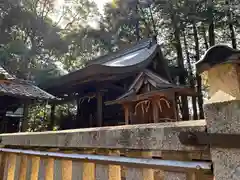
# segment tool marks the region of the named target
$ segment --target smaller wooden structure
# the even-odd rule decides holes
[[[179,112],[178,107],[176,102],[177,96],[182,95],[194,95],[194,91],[192,89],[174,84],[156,74],[150,70],[146,69],[139,74],[129,88],[128,91],[114,101],[106,102],[106,105],[111,105],[116,103],[122,105],[124,109],[125,119],[125,124],[141,124],[148,123],[171,122],[179,120]]]
[[[27,115],[28,107],[29,104],[42,101],[47,101],[51,100],[56,99],[54,96],[48,93],[26,81],[17,78],[9,74],[4,68],[0,67],[0,127],[1,125],[0,130],[1,133],[6,132],[11,132],[18,131],[21,116],[14,117],[10,117],[8,113],[6,113],[10,111],[14,114],[15,111],[20,107],[24,109],[23,113],[23,117],[28,118],[24,115]],[[28,122],[26,118],[22,123],[22,130],[26,130]],[[12,127],[16,127],[13,130]]]

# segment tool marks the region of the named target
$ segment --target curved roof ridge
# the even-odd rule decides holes
[[[112,60],[113,59],[118,58],[127,54],[132,53],[139,50],[148,47],[146,48],[150,48],[153,45],[158,43],[151,38],[147,38],[149,39],[144,39],[131,45],[130,47],[127,47],[123,49],[118,50],[96,58],[87,62],[87,67],[88,65],[97,64],[103,64],[107,62]]]

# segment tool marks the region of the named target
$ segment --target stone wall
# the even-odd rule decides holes
[[[102,180],[118,180],[122,179],[131,180],[139,179],[148,180],[188,180],[212,178],[210,151],[209,146],[186,146],[181,143],[179,139],[180,132],[206,132],[206,123],[204,119],[197,121],[192,121],[168,123],[134,125],[114,127],[107,127],[71,130],[51,132],[24,133],[6,134],[1,134],[0,137],[1,146],[0,150],[1,160],[0,173],[2,172],[4,177],[19,177],[41,179],[47,178],[47,180],[54,179],[76,179],[93,180],[97,179]]]

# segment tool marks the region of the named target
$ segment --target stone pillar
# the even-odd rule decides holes
[[[240,100],[231,100],[233,101],[206,104],[204,108],[207,124],[208,133],[221,133],[236,134],[240,134]],[[215,147],[210,147],[213,164],[215,180],[238,180],[240,177],[240,149],[219,148]],[[240,142],[235,142],[238,143]]]
[[[223,64],[217,64],[207,69],[205,69],[203,79],[206,78],[209,86],[209,100],[205,103],[204,108],[205,115],[207,124],[207,129],[208,133],[217,133],[236,134],[240,134],[240,76],[240,72],[239,65],[230,62]],[[240,149],[220,148],[211,146],[210,148],[213,165],[214,174],[215,180],[236,180],[240,179]]]

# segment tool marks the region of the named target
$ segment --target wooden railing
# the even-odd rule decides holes
[[[66,131],[35,133],[26,133],[6,134],[0,135],[1,144],[0,153],[1,158],[0,169],[0,180],[99,180],[118,180],[122,179],[131,180],[170,180],[174,179],[183,180],[196,180],[200,178],[207,178],[212,179],[211,170],[211,165],[208,147],[185,147],[179,142],[178,135],[181,131],[205,131],[205,121],[190,121],[188,122],[169,123],[146,125],[123,126],[117,127],[96,128]]]

